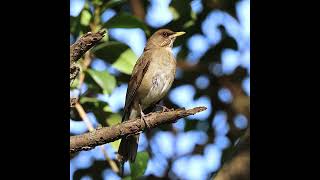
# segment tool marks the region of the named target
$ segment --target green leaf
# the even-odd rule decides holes
[[[178,11],[173,7],[169,7],[169,11],[170,11],[173,17],[173,20],[175,20],[179,19],[180,15]]]
[[[92,3],[95,7],[103,5],[103,1],[101,0],[91,0]]]
[[[128,177],[125,177],[121,180],[132,180],[131,176],[126,176]]]
[[[81,13],[80,23],[84,26],[88,26],[90,23],[92,16],[89,10],[85,9],[83,9],[83,11]]]
[[[149,29],[148,28],[144,22],[133,16],[127,13],[121,13],[113,17],[109,20],[103,24],[103,27],[108,28],[140,28],[145,31],[148,36],[150,33]]]
[[[138,58],[137,57],[131,49],[126,45],[125,44],[113,41],[109,41],[98,45],[92,49],[92,51],[96,57],[102,59],[111,64],[115,68],[121,72],[125,73],[126,74],[131,74],[134,65]]]
[[[121,123],[122,118],[121,117],[119,114],[115,113],[116,114],[111,114],[107,120],[106,120],[108,125],[111,126]],[[118,150],[120,145],[121,140],[120,139],[116,141],[110,143],[112,148],[114,148],[114,150]]]
[[[100,101],[96,98],[90,97],[82,97],[81,96],[80,101],[81,104],[89,102],[90,103],[97,103]]]
[[[107,106],[107,103],[99,100],[100,99],[98,99],[94,97],[81,96],[79,101],[85,108],[86,106],[86,110],[90,111],[90,109],[94,109],[101,108],[101,106],[104,107],[102,106]]]
[[[87,70],[88,73],[99,86],[103,89],[104,93],[109,94],[110,94],[115,87],[116,85],[116,81],[115,77],[111,75],[106,71],[98,71],[90,69]]]
[[[136,179],[142,176],[143,176],[144,173],[147,167],[147,165],[149,157],[148,153],[144,151],[145,152],[138,152],[136,158],[135,162],[130,164],[131,174],[132,179]]]
[[[126,49],[128,50],[124,51],[116,61],[116,62],[112,64],[112,66],[121,72],[122,72],[129,75],[131,74],[134,66],[137,59],[137,57],[131,49]]]
[[[125,0],[111,0],[109,1],[103,5],[102,10],[103,12],[105,10],[121,4],[127,1]]]
[[[79,85],[79,81],[77,77],[72,83],[70,86],[70,89],[76,89]]]
[[[120,145],[121,139],[118,139],[120,140],[114,141],[110,143],[112,148],[116,151],[118,150]]]
[[[106,105],[103,109],[103,111],[108,112],[112,112],[112,111],[109,105]]]
[[[80,26],[80,22],[79,24],[80,18],[80,16],[74,17],[75,16],[70,16],[70,33],[76,36],[78,35],[81,27]]]
[[[121,119],[122,119],[120,115],[116,113],[114,114],[113,114],[106,120],[109,126],[111,126],[121,123]]]

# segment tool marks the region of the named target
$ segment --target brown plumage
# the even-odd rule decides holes
[[[172,53],[172,49],[173,43],[177,36],[184,34],[184,32],[176,32],[166,29],[161,29],[154,33],[149,39],[143,53],[135,65],[128,86],[124,110],[123,121],[143,116],[143,112],[142,111],[160,101],[168,92],[174,80],[176,69],[176,62]],[[118,159],[123,163],[128,160],[131,162],[135,162],[139,139],[139,134],[122,139],[120,145],[118,152]]]

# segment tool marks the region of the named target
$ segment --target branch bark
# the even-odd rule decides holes
[[[91,48],[105,36],[106,30],[101,30],[95,33],[89,32],[85,34],[80,38],[72,45],[70,47],[70,82],[72,82],[77,76],[80,70],[76,63],[80,58],[83,54]]]
[[[70,153],[74,153],[79,151],[92,149],[97,146],[118,140],[125,137],[136,134],[146,129],[148,124],[149,128],[154,128],[160,125],[164,124],[173,123],[177,121],[178,119],[182,118],[198,113],[207,109],[206,107],[198,107],[186,110],[184,109],[178,109],[165,112],[155,112],[147,114],[143,121],[141,118],[131,120],[109,127],[98,128],[91,132],[86,133],[81,135],[71,136],[70,139]]]

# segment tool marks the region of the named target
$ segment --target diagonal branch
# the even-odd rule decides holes
[[[178,119],[182,118],[198,113],[207,109],[206,107],[197,107],[195,108],[186,110],[184,109],[178,109],[166,112],[156,112],[147,114],[145,118],[144,117],[145,122],[140,118],[131,120],[109,127],[105,127],[97,129],[91,132],[86,133],[81,135],[73,136],[70,137],[70,153],[72,153],[84,150],[88,150],[92,149],[97,146],[111,142],[115,141],[124,137],[135,134],[146,129],[146,122],[150,128],[154,128],[160,125],[164,124],[173,123],[177,121]]]
[[[103,29],[95,33],[89,32],[85,34],[80,38],[72,45],[70,47],[70,61],[71,63],[75,62],[87,51],[103,38],[105,33],[106,33],[106,30]]]
[[[106,30],[103,29],[95,33],[89,32],[85,34],[80,38],[72,45],[70,47],[70,85],[75,80],[78,75],[80,71],[80,69],[78,65],[77,66],[77,61],[91,48],[105,36]],[[77,99],[74,98],[70,98],[70,107],[73,107],[75,104],[77,100]],[[82,75],[80,83],[81,81],[81,84],[84,78]]]
[[[89,32],[85,34],[80,38],[72,45],[70,47],[70,82],[72,82],[77,76],[79,72],[79,68],[76,65],[76,63],[80,58],[83,54],[91,48],[105,36],[106,30],[103,29],[95,33]]]

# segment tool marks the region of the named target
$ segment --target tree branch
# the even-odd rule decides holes
[[[91,48],[105,36],[106,30],[101,30],[95,33],[89,32],[85,34],[80,38],[72,45],[70,47],[70,82],[72,82],[77,76],[79,72],[79,68],[76,64],[76,63],[80,58],[83,54]]]
[[[142,0],[130,0],[130,3],[132,10],[133,15],[137,17],[141,20],[144,21],[145,15],[145,13],[143,5],[141,1]]]
[[[164,112],[155,112],[147,114],[145,118],[144,117],[145,122],[140,118],[135,119],[124,122],[110,127],[106,127],[95,129],[94,131],[90,132],[80,135],[70,137],[70,153],[72,153],[84,150],[88,150],[92,149],[97,146],[118,140],[119,139],[135,134],[146,129],[146,122],[150,128],[154,128],[160,125],[164,124],[173,123],[177,121],[178,119],[182,118],[198,113],[207,109],[206,107],[197,107],[195,108],[186,110],[184,109],[178,109],[170,111]]]

